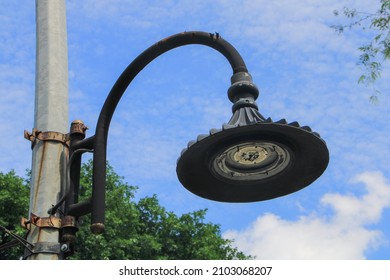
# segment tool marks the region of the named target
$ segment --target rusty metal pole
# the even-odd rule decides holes
[[[58,200],[64,187],[66,178],[65,174],[68,155],[67,137],[68,125],[68,63],[66,21],[66,11],[65,0],[36,0],[36,78],[35,101],[34,132],[28,135],[32,143],[32,178],[31,183],[29,229],[28,241],[34,244],[32,253],[27,259],[61,259],[61,247],[59,241],[59,234],[61,219],[58,213],[49,214],[48,211]]]

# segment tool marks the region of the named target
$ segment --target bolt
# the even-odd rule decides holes
[[[68,245],[66,244],[62,244],[60,249],[61,249],[62,252],[66,252],[68,249]]]

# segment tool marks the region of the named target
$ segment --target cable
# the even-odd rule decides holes
[[[0,229],[4,230],[7,233],[12,237],[15,239],[11,241],[4,244],[0,245],[0,250],[3,250],[16,246],[18,242],[20,243],[27,249],[31,252],[32,252],[32,248],[35,246],[33,244],[29,242],[25,239],[13,233],[2,225],[0,225]],[[28,246],[29,244],[31,247],[31,248]]]

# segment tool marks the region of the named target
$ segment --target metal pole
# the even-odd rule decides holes
[[[68,148],[66,144],[68,127],[68,64],[66,22],[66,11],[65,0],[36,0],[36,32],[37,36],[36,55],[36,78],[35,101],[34,132],[28,137],[33,141],[31,190],[30,199],[30,230],[27,240],[34,244],[33,252],[27,259],[61,259],[59,236],[61,218],[58,213],[49,214],[48,211],[57,201],[65,184],[66,163],[68,156]]]

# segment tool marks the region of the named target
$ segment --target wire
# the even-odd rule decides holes
[[[0,251],[4,251],[5,250],[16,246],[20,244],[19,243],[18,241],[13,239],[13,240],[10,241],[0,245]]]
[[[76,155],[81,154],[87,152],[93,152],[93,150],[89,149],[78,149],[74,151],[70,157],[66,168],[66,180],[65,187],[66,189],[64,194],[59,200],[56,205],[55,205],[47,211],[50,215],[54,215],[57,211],[58,209],[65,201],[69,195],[70,193],[70,184],[71,180],[70,175],[70,168],[74,160]]]
[[[11,241],[4,244],[0,245],[0,250],[3,250],[16,246],[18,242],[28,249],[31,253],[32,252],[32,248],[35,246],[33,244],[29,242],[25,239],[13,233],[2,225],[0,225],[0,229],[4,230],[7,233],[13,238],[15,239]],[[28,246],[29,244],[31,247],[31,248]]]

